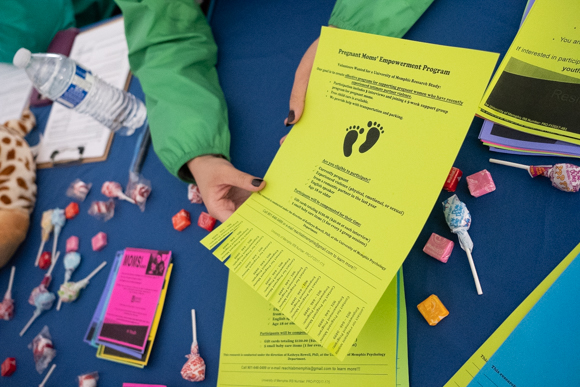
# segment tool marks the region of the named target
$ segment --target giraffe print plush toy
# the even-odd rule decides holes
[[[0,126],[0,268],[6,264],[26,237],[30,222],[30,214],[34,207],[37,191],[36,182],[36,166],[30,149],[24,137],[36,124],[34,115],[27,108],[19,119],[9,120]]]

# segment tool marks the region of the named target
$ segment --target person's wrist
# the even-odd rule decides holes
[[[225,159],[224,155],[216,154],[209,154],[205,155],[198,156],[192,159],[187,162],[187,166],[192,174],[194,179],[197,171],[209,162],[216,158],[221,159]]]

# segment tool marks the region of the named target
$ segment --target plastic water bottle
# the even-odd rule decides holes
[[[108,84],[68,57],[58,54],[43,53],[33,54],[25,48],[20,48],[13,58],[13,63],[16,67],[23,68],[39,92],[50,99],[78,112],[88,114],[114,132],[125,135],[131,135],[135,130],[143,125],[146,119],[146,109],[144,104],[133,95]]]

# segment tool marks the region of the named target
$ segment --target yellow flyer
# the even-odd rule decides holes
[[[580,144],[580,23],[578,22],[580,13],[580,2],[573,0],[536,0],[494,77],[480,104],[478,115],[497,123],[520,131],[564,141]]]
[[[383,386],[408,385],[408,372],[406,368],[406,326],[398,330],[401,319],[406,324],[406,310],[398,308],[404,303],[404,292],[402,288],[402,275],[397,275],[388,287],[356,341],[346,359],[342,362],[313,340],[234,274],[230,273],[221,345],[218,386],[247,385],[264,387],[298,385],[351,386]],[[400,360],[396,358],[397,348],[405,348]],[[398,369],[399,364],[402,368],[400,384]]]
[[[497,54],[416,42],[331,28],[323,28],[308,88],[304,115],[294,127],[276,156],[265,177],[268,184],[264,190],[251,196],[227,221],[201,241],[204,246],[211,250],[221,243],[214,253],[227,266],[305,332],[341,360],[345,358],[365,323],[410,250],[433,207],[466,134],[497,59]]]

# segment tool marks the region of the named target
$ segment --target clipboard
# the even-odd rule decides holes
[[[103,161],[106,160],[115,134],[88,115],[78,113],[57,103],[52,106],[39,149],[37,160],[37,169],[41,169]],[[124,32],[124,25],[122,15],[89,27],[81,31],[72,38],[69,57],[73,59],[110,84],[127,91],[132,75],[129,69],[128,50]]]

